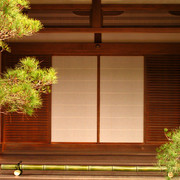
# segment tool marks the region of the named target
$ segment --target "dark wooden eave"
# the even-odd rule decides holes
[[[90,22],[90,27],[45,27],[42,31],[41,29],[40,33],[81,33],[115,33],[113,32],[122,33],[133,33],[131,32],[140,33],[180,33],[180,27],[176,26],[176,27],[172,26],[164,27],[130,27],[103,27],[102,21],[103,17],[103,12],[124,11],[132,10],[135,11],[154,11],[163,10],[171,13],[172,15],[174,11],[176,15],[180,10],[180,4],[101,4],[101,0],[95,0],[90,4],[35,4],[31,5],[31,12],[36,12],[40,13],[46,11],[47,9],[48,13],[50,13],[54,11],[62,11],[69,10],[79,12],[91,12]]]

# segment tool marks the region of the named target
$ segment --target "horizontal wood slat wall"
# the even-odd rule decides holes
[[[43,101],[43,105],[41,109],[37,109],[34,116],[30,117],[31,116],[25,116],[15,113],[10,114],[12,115],[3,115],[2,119],[3,123],[3,142],[43,142],[48,143],[50,142],[51,134],[50,130],[51,128],[50,122],[51,114],[51,110],[50,112],[51,105],[50,103],[51,99],[51,95],[49,94],[43,94],[42,97]],[[3,71],[8,67],[12,67],[16,64],[17,64],[20,58],[25,57],[25,56],[12,55],[12,54],[5,53],[2,59],[2,63]],[[37,58],[41,63],[41,67],[50,67],[51,65],[51,57],[49,56],[36,56]]]
[[[164,128],[172,129],[176,128],[180,126],[180,56],[150,56],[145,58],[145,121],[145,137],[146,143],[160,143],[166,141],[166,138],[164,134]]]

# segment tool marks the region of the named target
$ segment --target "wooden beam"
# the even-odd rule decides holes
[[[157,55],[180,55],[180,43],[103,43],[99,44],[93,43],[46,43],[42,42],[44,43],[10,43],[11,51],[12,54],[25,55],[23,54],[30,55],[83,55],[81,56],[87,55],[91,56],[100,55],[106,56],[111,55],[111,56],[115,55],[124,56],[136,56]]]
[[[91,21],[91,26],[94,28],[100,28],[102,25],[102,15],[101,4],[101,0],[92,0],[92,6]]]
[[[176,11],[180,11],[180,4],[102,4],[101,6],[103,11],[116,11],[123,10],[121,11],[132,10],[148,10],[150,11],[155,10],[159,10]],[[90,10],[92,6],[91,4],[32,4],[31,6],[31,10]]]
[[[102,4],[102,10],[105,11],[119,11],[136,10],[155,11],[159,10],[176,11],[180,11],[180,4]]]
[[[131,27],[127,28],[123,27],[119,28],[114,27],[108,28],[83,28],[75,28],[77,27],[71,28],[64,28],[52,27],[48,27],[41,30],[40,33],[180,33],[180,27]]]
[[[89,4],[32,4],[31,7],[30,11],[37,10],[78,10],[76,11],[81,10],[89,10],[91,9],[91,5]]]
[[[91,21],[91,27],[94,28],[101,28],[103,24],[103,19],[101,7],[101,0],[92,0],[92,6]],[[102,37],[100,33],[95,33],[94,36],[94,42],[97,43],[101,43],[102,39]]]
[[[91,18],[91,27],[93,28],[83,27],[48,27],[40,31],[41,33],[45,32],[46,33],[51,33],[78,32],[83,33],[81,32],[94,33],[100,33],[117,32],[124,33],[122,32],[129,33],[127,32],[144,33],[180,33],[180,27],[127,27],[129,28],[123,27],[108,27],[102,28],[102,14],[103,14],[107,13],[105,12],[122,12],[128,10],[149,11],[151,12],[155,10],[157,11],[160,10],[165,10],[169,12],[176,12],[176,15],[180,10],[180,4],[101,4],[101,0],[92,0],[92,5],[90,4],[35,4],[31,6],[31,10],[28,10],[33,13],[33,11],[36,12],[40,13],[46,11],[58,11],[71,10],[77,12],[87,11],[88,12],[92,11],[90,20]],[[104,12],[102,13],[102,9]]]

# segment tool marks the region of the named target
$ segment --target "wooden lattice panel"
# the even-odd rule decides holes
[[[180,57],[174,56],[157,56],[155,57],[147,57],[145,60],[145,138],[147,143],[158,143],[166,141],[166,138],[164,134],[164,128],[172,129],[176,128],[180,126]]]

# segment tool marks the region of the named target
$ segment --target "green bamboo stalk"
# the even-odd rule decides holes
[[[113,166],[113,171],[129,171],[136,172],[137,171],[137,167],[135,166]]]
[[[64,171],[66,170],[66,166],[64,165],[44,165],[44,170],[51,170]]]
[[[17,169],[17,165],[11,165],[5,164],[1,164],[1,170],[13,170]]]
[[[25,170],[44,170],[44,165],[20,165],[20,169]]]
[[[77,165],[20,165],[20,169],[23,170],[50,170],[67,171],[125,171],[142,172],[161,172],[166,171],[166,167],[161,167],[163,168],[151,166],[93,166],[81,165],[83,166]],[[18,169],[18,165],[8,164],[1,164],[1,170],[14,170]]]
[[[89,171],[113,171],[113,166],[89,166]]]
[[[65,168],[65,170],[70,171],[88,171],[88,166],[84,166],[72,165],[66,165]]]
[[[159,168],[161,167],[156,167],[150,166],[146,167],[142,166],[137,166],[137,172],[149,172],[147,171],[151,172],[151,171],[155,172],[162,171],[160,172],[165,171],[166,171],[167,168],[165,167]]]

